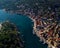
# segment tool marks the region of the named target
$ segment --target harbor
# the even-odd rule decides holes
[[[3,22],[7,21],[7,20],[13,23],[17,26],[18,30],[19,32],[20,30],[20,35],[21,33],[22,37],[24,44],[25,47],[23,48],[38,48],[42,47],[43,48],[47,48],[47,45],[46,44],[42,44],[42,42],[40,42],[38,37],[35,35],[33,35],[33,25],[32,27],[33,23],[32,20],[26,16],[24,15],[20,15],[8,13],[2,10],[0,10],[0,16],[1,14],[0,19],[0,23]],[[43,45],[44,45],[44,46],[43,47]]]

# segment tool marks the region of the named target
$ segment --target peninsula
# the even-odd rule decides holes
[[[10,21],[6,21],[7,22],[3,22],[1,25],[0,23],[0,48],[23,48],[24,47],[22,38],[21,37],[20,33],[17,29],[17,28],[14,24],[9,22]]]

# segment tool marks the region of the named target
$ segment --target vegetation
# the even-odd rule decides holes
[[[20,35],[20,31],[19,33],[16,27],[13,23],[8,22],[4,22],[3,24],[2,22],[2,27],[0,31],[0,48],[23,48],[23,42]]]
[[[5,8],[9,10],[17,10],[22,9],[17,7],[18,6],[19,6],[23,4],[25,7],[24,9],[30,8],[34,10],[34,12],[41,9],[42,7],[45,11],[46,8],[46,11],[48,7],[51,7],[54,11],[56,7],[60,12],[60,0],[0,0],[0,6],[1,4],[0,8]]]
[[[40,19],[42,17],[43,20],[47,23],[48,26],[51,23],[52,24],[53,22],[56,22],[59,23],[57,25],[60,24],[60,0],[0,0],[0,8],[2,8],[5,9],[6,11],[11,11],[15,13],[21,14],[21,13],[26,15],[27,14],[30,15],[32,18],[35,18],[37,21],[40,22]],[[4,39],[4,38],[9,38],[10,39],[11,38],[11,33],[13,33],[14,34],[13,38],[15,38],[18,33],[18,31],[16,30],[16,27],[13,27],[13,25],[11,27],[10,24],[6,24],[6,25],[4,24],[1,31],[1,34],[3,34],[6,35],[5,37],[1,37],[2,35],[0,36],[0,38]],[[18,45],[14,43],[14,42],[12,41],[13,44],[15,44],[13,45],[14,48],[16,47],[14,45]],[[60,33],[58,33],[58,32],[60,32],[60,29],[59,30],[58,32],[55,32],[58,33],[60,35]],[[53,26],[53,28],[57,26]],[[1,44],[1,46],[4,46]],[[46,21],[44,19],[46,19]],[[6,25],[8,25],[7,27]],[[49,32],[49,34],[51,33]],[[58,35],[56,35],[57,37]],[[9,45],[11,47],[11,45]],[[55,29],[52,29],[55,30]],[[9,30],[7,31],[7,30]],[[53,32],[54,33],[54,31]],[[14,40],[12,39],[12,40]],[[54,44],[52,43],[52,44]],[[60,44],[59,45],[60,46]],[[60,26],[60,25],[59,26]],[[60,28],[60,27],[59,28]],[[4,33],[3,33],[4,32]],[[7,35],[6,34],[7,34]],[[9,35],[9,36],[8,35]],[[8,36],[8,37],[7,37]],[[49,38],[49,37],[48,37]],[[59,37],[60,38],[60,37]],[[60,39],[59,39],[60,40]],[[5,40],[6,41],[6,40]],[[10,40],[9,40],[10,41]],[[2,42],[2,41],[1,41]],[[8,44],[8,43],[7,43]],[[6,46],[6,45],[5,45]],[[60,48],[60,47],[59,48]]]
[[[45,14],[47,14],[47,13],[52,13],[52,12],[55,12],[55,17],[57,18],[56,16],[58,16],[58,18],[60,17],[60,0],[9,0],[7,1],[7,0],[0,0],[0,8],[6,9],[6,11],[13,11],[15,13],[17,12],[18,14],[21,14],[21,12],[24,12],[22,14],[25,13],[26,10],[28,12],[29,11],[29,13],[31,13],[34,14],[35,16],[41,16],[41,15],[44,16]],[[18,12],[19,12],[19,13]]]

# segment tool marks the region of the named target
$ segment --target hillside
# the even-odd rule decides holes
[[[0,48],[23,48],[23,41],[21,37],[20,32],[19,33],[16,27],[13,23],[7,22],[5,22],[1,24],[2,28],[1,26],[0,33]]]

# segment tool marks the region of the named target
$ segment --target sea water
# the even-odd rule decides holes
[[[47,48],[47,45],[46,44],[42,44],[42,42],[40,42],[38,37],[35,35],[33,35],[33,25],[32,27],[33,23],[32,20],[26,16],[24,15],[20,15],[8,13],[3,10],[0,10],[0,23],[3,22],[7,21],[7,20],[15,24],[17,24],[15,25],[19,28],[17,29],[22,33],[20,34],[24,37],[22,37],[25,43],[25,48]]]

